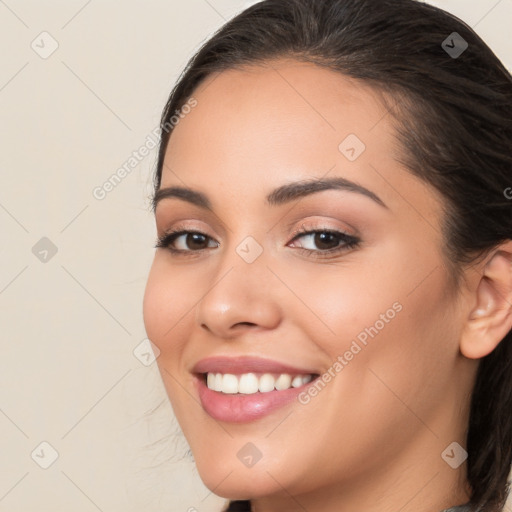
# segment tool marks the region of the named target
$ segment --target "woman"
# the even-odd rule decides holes
[[[164,112],[153,202],[159,240],[144,299],[144,319],[149,339],[160,349],[159,368],[172,406],[194,456],[202,480],[215,493],[231,500],[228,510],[283,511],[389,511],[416,512],[503,510],[512,456],[512,194],[512,77],[472,28],[441,10],[413,0],[264,0],[237,16],[213,36],[191,61],[172,93]]]

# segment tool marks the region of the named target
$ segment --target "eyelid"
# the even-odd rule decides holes
[[[343,227],[333,226],[326,225],[325,220],[318,220],[316,224],[310,219],[300,223],[300,227],[293,230],[291,234],[289,235],[290,239],[287,243],[293,241],[298,235],[305,234],[309,232],[326,231],[335,231],[351,237],[358,238],[359,236],[356,230],[352,229],[347,229]],[[204,229],[195,225],[189,225],[190,221],[179,221],[171,228],[162,230],[162,236],[158,236],[161,238],[170,233],[176,233],[181,231],[192,232],[198,232],[219,243],[215,235],[209,234],[209,230]],[[291,227],[297,222],[295,221],[286,224],[286,231],[290,231]],[[313,225],[309,225],[310,221]]]
[[[199,232],[208,236],[215,239],[215,235],[209,235],[213,230],[205,226],[207,226],[204,222],[197,219],[189,219],[185,220],[178,220],[171,223],[161,223],[170,225],[166,228],[159,229],[156,231],[161,231],[164,236],[167,233],[181,231],[195,232]]]
[[[304,233],[304,230],[311,231],[334,231],[342,233],[345,235],[356,238],[360,238],[361,236],[356,228],[345,222],[341,222],[339,219],[335,219],[331,217],[321,216],[312,216],[300,221],[300,227],[293,230],[291,237],[295,237],[298,234]],[[291,228],[291,227],[297,223],[296,221],[289,223],[286,227],[288,232]],[[329,225],[335,221],[338,225]]]
[[[194,205],[186,204],[186,210],[181,204],[178,208],[168,209],[163,208],[158,216],[155,214],[156,225],[162,227],[157,231],[165,232],[169,230],[174,230],[178,227],[185,229],[183,230],[200,231],[206,233],[212,233],[212,236],[217,233],[220,237],[224,236],[231,231],[220,217],[210,210],[202,210]]]

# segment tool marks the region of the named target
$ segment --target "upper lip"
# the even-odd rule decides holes
[[[301,375],[315,374],[318,373],[309,368],[298,368],[276,361],[264,358],[245,356],[232,357],[224,356],[216,356],[203,359],[196,363],[192,371],[199,374],[204,373],[220,373],[224,374],[229,373],[233,374],[256,373],[267,373]]]

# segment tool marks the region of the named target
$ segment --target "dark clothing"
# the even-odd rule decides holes
[[[231,501],[226,512],[251,512],[251,506],[249,501]],[[446,509],[440,512],[469,512],[469,507],[466,503],[466,505],[462,505],[453,507],[449,509]]]

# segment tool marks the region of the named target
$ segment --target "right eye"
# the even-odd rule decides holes
[[[154,248],[163,248],[167,249],[173,253],[184,253],[197,252],[205,249],[209,247],[218,247],[219,244],[209,237],[209,236],[197,231],[191,231],[179,230],[165,233],[162,237],[159,238]],[[213,245],[209,245],[209,241],[213,243]]]

